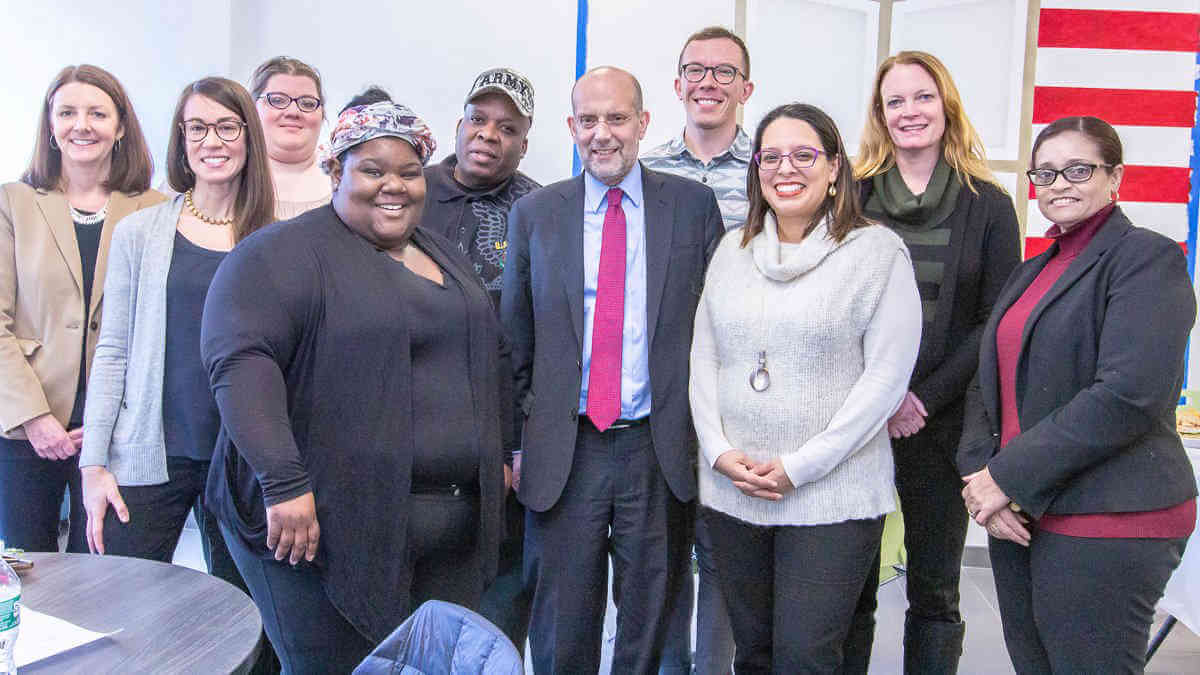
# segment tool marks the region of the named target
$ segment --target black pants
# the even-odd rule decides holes
[[[735,648],[729,616],[720,588],[719,580],[712,554],[712,545],[705,518],[695,518],[694,508],[689,510],[694,520],[694,544],[696,575],[692,571],[692,558],[685,557],[680,571],[684,578],[672,617],[658,675],[729,675],[732,671]],[[695,652],[691,651],[691,627],[693,608],[695,612],[696,629]]]
[[[323,588],[320,571],[304,561],[295,566],[269,558],[265,560],[258,551],[251,551],[239,537],[222,523],[220,527],[232,555],[248,586],[262,617],[264,628],[286,674],[327,673],[350,673],[376,645],[356,630],[330,601]],[[438,599],[477,609],[480,590],[474,555],[463,555],[474,550],[479,507],[477,496],[411,495],[408,534],[408,561],[381,561],[377,564],[409,564],[413,571],[408,614],[427,599]]]
[[[1058,673],[1142,673],[1154,609],[1173,570],[1179,565],[1187,539],[1147,539],[1081,538],[1034,530],[1029,548],[989,537],[989,549],[1006,644],[1016,672],[1022,675]]]
[[[600,433],[585,420],[580,424],[570,476],[558,501],[548,511],[527,513],[525,554],[527,583],[535,589],[529,639],[533,665],[536,673],[595,673],[599,669],[610,551],[613,565],[613,597],[618,610],[612,672],[649,675],[657,670],[678,583],[679,558],[686,555],[686,505],[675,498],[659,468],[648,424]]]
[[[962,481],[952,459],[959,433],[957,426],[931,425],[914,437],[893,440],[896,484],[904,517],[904,542],[907,554],[905,579],[908,603],[905,625],[904,650],[905,672],[927,675],[956,672],[964,633],[959,610],[959,583],[968,519],[961,495]]]
[[[506,535],[500,546],[497,575],[494,581],[485,591],[481,600],[479,613],[501,629],[517,648],[522,653],[528,632],[533,592],[525,585],[523,572],[524,524],[525,513],[514,492],[510,492],[506,501]]]
[[[51,460],[38,457],[29,441],[0,439],[0,536],[7,546],[41,552],[55,552],[59,550],[58,540],[60,513],[65,493],[69,491],[70,505],[70,528],[67,544],[67,552],[87,553],[86,516],[82,501],[81,480],[78,464],[78,454],[66,460]]]
[[[722,589],[730,615],[736,647],[735,673],[865,673],[873,638],[873,620],[862,614],[874,606],[863,601],[865,584],[877,584],[879,548],[884,518],[847,521],[828,525],[763,527],[753,525],[704,507],[699,516],[707,521]]]

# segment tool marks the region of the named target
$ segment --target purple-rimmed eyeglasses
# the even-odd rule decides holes
[[[799,169],[809,168],[815,165],[818,157],[823,154],[827,155],[830,153],[807,146],[801,146],[794,149],[789,153],[785,153],[772,149],[763,149],[756,153],[753,158],[761,171],[768,172],[774,172],[779,169],[784,158],[788,158],[794,168]]]

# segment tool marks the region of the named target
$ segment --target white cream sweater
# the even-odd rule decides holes
[[[699,497],[702,504],[747,522],[762,525],[813,525],[876,517],[895,509],[892,454],[885,424],[904,397],[920,345],[921,307],[910,258],[901,238],[879,225],[854,230],[839,244],[831,240],[823,223],[798,244],[780,244],[773,217],[769,213],[763,231],[742,249],[740,230],[724,237],[712,259],[695,321],[695,335],[691,355],[690,399],[703,458],[699,471]],[[713,467],[719,455],[738,448],[757,462],[779,457],[796,490],[777,502],[745,495]],[[771,387],[759,393],[751,389],[749,379],[765,349]]]

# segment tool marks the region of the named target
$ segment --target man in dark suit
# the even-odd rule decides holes
[[[636,159],[649,120],[636,79],[626,71],[605,67],[587,72],[574,86],[569,127],[586,172],[521,198],[511,210],[501,314],[513,346],[518,423],[523,427],[519,496],[527,508],[526,576],[534,591],[530,652],[537,673],[595,672],[599,666],[609,552],[614,572],[613,595],[618,611],[612,672],[649,673],[656,671],[688,538],[686,519],[696,494],[695,462],[697,447],[689,413],[688,364],[694,317],[708,258],[724,229],[713,191],[699,183],[644,169]]]

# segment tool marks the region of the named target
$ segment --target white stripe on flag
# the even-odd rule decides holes
[[[1196,71],[1196,55],[1190,52],[1151,51],[1077,48],[1040,48],[1037,55],[1036,85],[1040,86],[1189,91],[1193,90]]]
[[[1181,204],[1142,202],[1121,202],[1120,206],[1134,225],[1155,231],[1177,242],[1186,242],[1188,233],[1187,212],[1187,204]],[[1042,237],[1051,224],[1042,214],[1036,201],[1030,201],[1028,205],[1028,215],[1026,231],[1026,237]]]
[[[1125,164],[1143,166],[1189,167],[1192,144],[1191,128],[1132,126],[1119,125],[1115,128],[1122,142]],[[1038,134],[1048,125],[1033,125],[1032,138],[1036,139]]]

